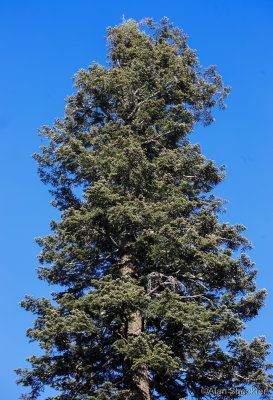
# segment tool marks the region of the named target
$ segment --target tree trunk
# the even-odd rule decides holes
[[[135,373],[132,379],[130,386],[131,388],[135,387],[137,391],[141,397],[136,397],[136,393],[133,393],[132,389],[130,394],[126,400],[140,399],[143,400],[151,400],[150,394],[148,370],[147,366],[144,364],[142,364]],[[140,310],[136,310],[132,315],[130,321],[128,322],[127,335],[133,335],[137,336],[140,335],[143,329],[143,319]],[[134,266],[131,255],[124,255],[121,259],[119,263],[121,267],[121,271],[122,275],[132,277],[134,270]],[[124,374],[128,373],[129,377],[131,374],[129,370],[130,366],[125,362],[124,369]]]

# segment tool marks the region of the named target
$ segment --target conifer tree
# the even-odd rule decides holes
[[[61,212],[60,222],[51,221],[52,234],[36,240],[41,247],[39,278],[60,287],[51,299],[26,297],[21,306],[37,315],[34,326],[26,332],[31,341],[38,341],[44,353],[29,358],[30,369],[17,369],[19,383],[30,388],[31,392],[21,397],[26,400],[38,399],[45,386],[54,387],[60,393],[47,399],[55,400],[175,400],[191,398],[238,399],[243,389],[251,388],[261,392],[261,398],[269,399],[273,388],[272,377],[267,371],[273,366],[267,362],[269,345],[262,336],[248,343],[241,336],[246,322],[256,316],[265,299],[266,290],[257,290],[255,284],[256,271],[246,251],[251,245],[242,234],[244,226],[218,222],[224,202],[210,193],[223,178],[223,170],[202,155],[199,145],[190,143],[189,137],[198,122],[208,126],[213,120],[212,111],[215,106],[224,108],[223,102],[229,91],[213,66],[203,70],[194,51],[189,48],[186,35],[164,18],[159,24],[148,18],[139,23],[130,20],[108,30],[108,67],[94,63],[86,70],[80,70],[75,79],[76,92],[68,98],[64,119],[57,119],[52,127],[44,126],[40,132],[47,140],[40,153],[35,155],[42,181],[50,185],[54,204]]]

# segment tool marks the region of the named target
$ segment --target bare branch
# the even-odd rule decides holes
[[[137,104],[136,105],[131,113],[129,114],[128,119],[129,120],[131,120],[134,115],[142,104],[143,104],[155,97],[162,92],[160,91],[162,90],[158,90],[143,100],[141,101]],[[171,80],[167,82],[164,88],[166,89],[174,80],[172,78]]]
[[[168,132],[164,132],[155,137],[152,138],[141,143],[141,145],[150,144],[148,143],[154,142],[161,137],[165,135],[169,135],[168,134],[172,132],[170,131],[166,131]]]

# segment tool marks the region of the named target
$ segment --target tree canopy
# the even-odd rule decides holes
[[[266,291],[256,289],[255,280],[257,271],[246,252],[252,246],[243,235],[244,226],[218,222],[225,202],[212,194],[214,187],[224,178],[224,171],[202,155],[199,144],[190,144],[189,137],[199,122],[208,125],[214,121],[212,112],[215,107],[224,108],[224,100],[229,91],[213,65],[203,70],[194,50],[189,48],[186,35],[165,18],[158,23],[148,18],[138,23],[130,19],[108,30],[108,67],[94,63],[86,70],[80,70],[75,77],[76,92],[68,98],[64,119],[57,119],[52,127],[44,126],[39,133],[48,141],[35,156],[42,181],[50,186],[54,204],[61,212],[60,222],[51,221],[52,234],[36,240],[41,247],[39,278],[60,287],[51,299],[26,297],[21,306],[37,315],[34,326],[27,331],[30,341],[38,341],[43,355],[29,357],[30,369],[17,369],[19,383],[32,389],[21,398],[28,400],[38,399],[43,388],[48,385],[60,392],[51,400],[176,400],[189,398],[234,399],[240,397],[240,390],[251,387],[259,391],[261,398],[270,399],[273,387],[271,375],[266,372],[273,366],[266,361],[270,349],[263,336],[248,343],[242,338],[244,323],[255,317],[264,303]]]

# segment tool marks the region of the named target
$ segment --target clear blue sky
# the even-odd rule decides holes
[[[253,322],[249,323],[244,336],[249,339],[256,335],[265,334],[269,342],[273,342],[273,330],[271,326],[271,318],[273,314],[273,283],[272,279],[273,247],[272,227],[273,223],[272,149],[273,81],[273,0],[173,0],[103,1],[80,0],[14,1],[0,0],[1,60],[0,65],[1,87],[0,107],[1,163],[1,267],[1,302],[2,306],[0,339],[1,347],[1,400],[18,399],[21,388],[14,385],[15,375],[12,370],[26,365],[24,358],[36,352],[36,346],[27,342],[25,331],[35,318],[19,307],[18,303],[26,293],[36,296],[47,296],[55,289],[37,279],[35,269],[39,250],[34,241],[34,237],[49,233],[49,221],[56,216],[56,211],[49,205],[50,197],[45,186],[39,180],[31,154],[37,150],[41,142],[35,132],[42,124],[52,124],[55,117],[63,115],[64,98],[72,92],[72,76],[82,67],[86,68],[94,60],[105,65],[106,48],[104,39],[106,27],[121,23],[122,15],[139,20],[144,16],[159,19],[166,16],[188,34],[190,47],[197,49],[200,60],[203,65],[215,64],[225,83],[233,87],[227,103],[229,108],[216,114],[216,122],[208,128],[198,128],[191,140],[201,142],[203,152],[207,157],[227,166],[227,177],[217,190],[216,194],[230,201],[223,219],[231,223],[242,223],[247,227],[246,236],[255,244],[251,254],[259,271],[258,288],[268,288],[267,305]]]

